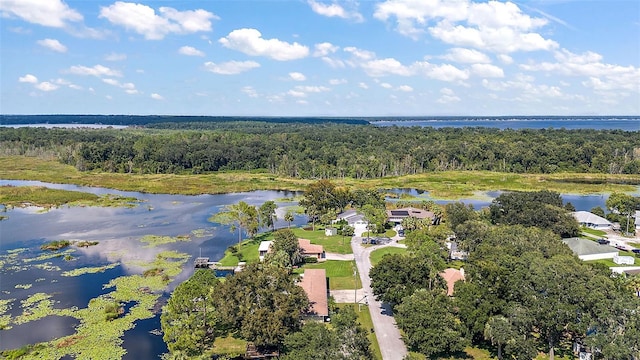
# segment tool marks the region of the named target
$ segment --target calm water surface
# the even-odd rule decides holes
[[[78,259],[69,263],[58,258],[36,262],[61,267],[59,272],[35,267],[5,267],[0,270],[0,299],[16,299],[10,312],[14,317],[21,312],[20,301],[37,292],[52,293],[56,308],[85,307],[89,300],[110,291],[102,286],[115,277],[142,273],[142,268],[127,264],[128,260],[152,261],[160,251],[175,250],[187,253],[195,257],[201,254],[215,260],[220,259],[227,247],[237,242],[237,233],[231,233],[228,226],[210,222],[208,218],[228,205],[242,201],[258,206],[270,199],[278,203],[278,217],[282,218],[287,209],[297,203],[279,200],[295,197],[296,193],[279,191],[261,191],[215,195],[186,196],[182,195],[149,194],[61,184],[52,184],[33,181],[0,181],[0,185],[28,186],[32,185],[102,194],[108,193],[135,197],[145,202],[133,208],[63,207],[44,212],[34,208],[16,208],[5,213],[8,219],[0,222],[0,255],[17,248],[27,248],[20,258],[33,258],[41,254],[40,245],[53,240],[79,240],[100,241],[99,245],[77,250],[72,255]],[[0,349],[16,348],[31,343],[46,341],[73,333],[78,321],[72,318],[52,316],[15,327],[1,332]],[[127,351],[126,359],[156,358],[167,350],[161,336],[149,332],[160,328],[159,315],[153,318],[138,321],[135,328],[125,333],[123,345]],[[169,244],[147,249],[139,240],[146,235],[176,236],[188,234],[197,229],[204,233],[202,237],[192,236],[192,241]],[[595,195],[589,196],[563,195],[564,201],[571,201],[578,210],[588,210],[595,206],[604,206],[607,196]],[[100,273],[64,278],[59,273],[79,267],[108,265],[115,262],[123,262],[121,266]],[[473,204],[476,209],[486,206],[500,193],[493,192],[476,199],[462,199],[463,202]],[[165,299],[175,286],[193,273],[191,263],[187,263],[182,272],[168,288]],[[388,191],[430,200],[428,193],[412,189],[393,189]],[[296,216],[295,225],[306,224],[306,216]],[[29,289],[15,288],[21,284],[33,284]],[[283,227],[288,224],[280,219],[275,226]],[[448,202],[436,200],[440,205]]]

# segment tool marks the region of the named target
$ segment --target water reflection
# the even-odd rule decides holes
[[[112,279],[120,276],[143,273],[144,269],[134,263],[153,261],[161,251],[174,250],[196,256],[201,254],[215,260],[222,257],[226,248],[237,242],[237,232],[231,234],[229,226],[208,222],[209,217],[229,205],[242,201],[258,206],[269,200],[277,201],[279,218],[275,227],[285,227],[288,223],[281,219],[288,208],[298,204],[283,200],[300,194],[286,191],[262,191],[217,195],[202,195],[194,196],[138,193],[62,184],[51,184],[34,181],[0,181],[0,185],[27,186],[43,186],[60,189],[135,197],[145,201],[142,205],[132,208],[63,207],[43,212],[33,208],[15,208],[4,214],[9,218],[0,222],[0,255],[6,256],[9,249],[27,248],[0,267],[0,299],[16,299],[9,314],[16,316],[23,313],[19,302],[38,292],[51,294],[57,308],[86,307],[89,300],[113,290],[102,287]],[[14,348],[67,335],[73,333],[74,319],[49,316],[2,332],[1,349]],[[130,359],[156,358],[167,350],[162,337],[148,332],[160,328],[158,315],[151,319],[138,321],[135,328],[126,332],[123,339]],[[99,241],[98,245],[85,248],[71,248],[69,254],[74,260],[67,261],[62,257],[40,260],[32,260],[45,253],[39,249],[41,244],[55,240],[76,240]],[[173,243],[150,247],[139,241],[145,235],[177,236],[190,235],[191,241]],[[100,273],[68,277],[60,275],[65,271],[81,267],[95,267],[113,263],[121,263],[116,267]],[[165,296],[178,284],[189,277],[194,271],[189,262],[169,287]],[[296,215],[293,224],[299,226],[306,223],[306,216]],[[39,329],[46,328],[47,337],[43,337]]]

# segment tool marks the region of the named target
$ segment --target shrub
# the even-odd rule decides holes
[[[308,256],[310,257],[305,257],[304,259],[304,263],[306,264],[313,263],[317,263],[318,261],[319,260],[315,257]]]

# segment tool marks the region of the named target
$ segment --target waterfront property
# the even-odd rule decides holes
[[[312,244],[310,240],[298,238],[298,246],[301,251],[301,255],[304,257],[309,257],[316,258],[320,262],[326,260],[326,255],[324,249],[322,245]],[[271,246],[274,241],[262,241],[259,246],[258,250],[260,259],[260,261],[263,261],[265,256],[271,251]]]

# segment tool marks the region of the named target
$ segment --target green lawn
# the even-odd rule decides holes
[[[242,242],[239,247],[239,251],[235,254],[228,248],[225,252],[224,257],[218,262],[223,266],[233,266],[237,265],[239,261],[243,261],[249,263],[259,262],[259,255],[258,250],[260,242],[269,240],[273,240],[273,236],[271,232],[259,234],[248,240]]]
[[[307,264],[293,271],[300,274],[304,272],[304,269],[326,269],[326,275],[329,279],[330,290],[348,290],[362,287],[360,277],[356,275],[356,280],[354,284],[354,277],[355,261],[349,261],[329,260],[321,263],[311,264]]]
[[[589,263],[600,263],[609,267],[630,266],[628,265],[621,265],[614,263],[612,259],[600,259],[602,260],[598,260],[586,261]],[[634,255],[637,255],[633,253],[628,251],[619,251],[619,255],[622,256],[629,256],[634,257],[635,261],[634,265],[632,266],[640,266],[640,258]]]
[[[401,248],[388,246],[388,247],[381,248],[373,251],[370,256],[370,259],[373,266],[374,266],[381,261],[382,257],[387,254],[404,254],[408,251],[407,250],[406,248]]]
[[[220,355],[239,356],[245,354],[246,350],[247,341],[240,339],[236,339],[230,335],[226,337],[219,337],[215,339],[214,343],[213,352],[216,355]]]
[[[364,329],[369,329],[369,333],[368,338],[371,343],[371,349],[376,360],[382,360],[382,356],[379,347],[375,333],[371,332],[370,329],[373,329],[373,325],[368,307],[369,306],[364,305],[360,305],[360,309],[357,304],[337,304],[337,308],[353,307],[355,311],[358,316],[358,320]]]
[[[323,245],[325,252],[344,254],[348,254],[352,253],[351,245],[350,244],[351,238],[338,235],[334,236],[325,236],[324,228],[317,226],[315,231],[305,230],[302,228],[290,228],[295,233],[297,237],[310,240],[312,244]]]
[[[580,230],[581,232],[596,236],[601,237],[606,237],[607,233],[603,231],[589,228],[587,227],[580,227]]]

